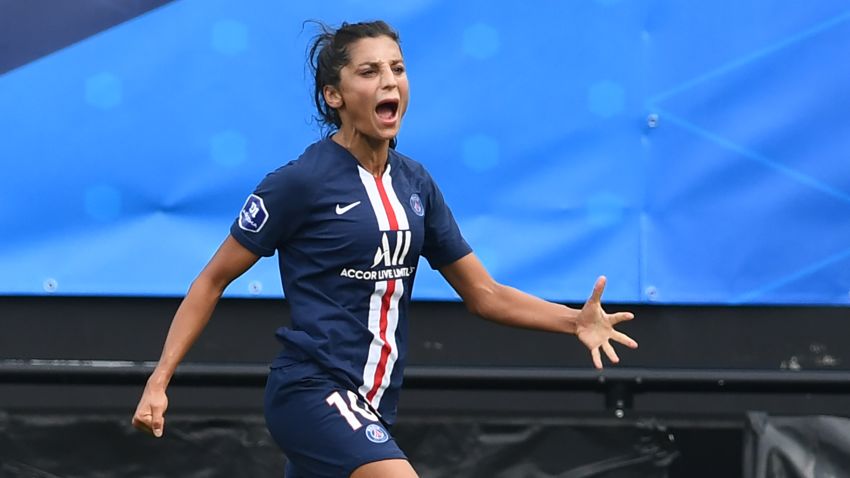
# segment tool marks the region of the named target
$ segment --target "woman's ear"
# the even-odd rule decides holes
[[[326,104],[332,108],[339,109],[343,104],[343,100],[341,95],[338,89],[329,85],[323,86],[323,93]]]

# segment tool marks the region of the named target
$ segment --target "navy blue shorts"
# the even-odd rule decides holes
[[[266,386],[265,399],[265,416],[269,431],[288,459],[285,478],[320,477],[348,477],[358,467],[371,462],[388,459],[406,459],[385,425],[373,413],[362,398],[354,392],[348,390],[311,362],[297,362],[271,368]]]

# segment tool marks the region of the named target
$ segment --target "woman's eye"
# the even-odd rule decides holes
[[[365,77],[372,76],[376,73],[375,72],[374,70],[365,70],[361,72],[361,75]]]
[[[398,66],[400,67],[395,67],[394,70],[395,73],[398,74],[404,73],[405,69],[406,68],[402,67]]]

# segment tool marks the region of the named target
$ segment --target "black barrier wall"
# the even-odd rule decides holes
[[[282,477],[285,460],[267,433],[262,417],[256,415],[202,416],[179,416],[169,420],[166,436],[156,440],[131,428],[124,416],[89,414],[6,414],[0,415],[0,476],[89,477],[253,477]],[[502,478],[516,477],[607,478],[661,478],[686,473],[690,476],[730,476],[738,471],[718,459],[711,467],[712,475],[693,474],[680,463],[683,451],[690,452],[688,443],[677,443],[678,431],[653,422],[594,424],[580,424],[548,419],[526,420],[442,418],[402,420],[392,432],[422,478],[451,477]],[[725,452],[735,454],[733,446],[740,443],[733,440],[727,445],[713,448],[716,457]]]
[[[622,351],[623,365],[594,372],[584,349],[571,337],[505,328],[476,319],[456,303],[416,303],[412,306],[411,351],[396,434],[423,476],[566,476],[573,471],[609,477],[666,472],[668,477],[743,477],[745,449],[742,438],[751,411],[800,416],[846,414],[850,384],[842,351],[849,349],[846,308],[726,308],[609,306],[636,311],[638,318],[624,329],[642,343],[638,351]],[[272,467],[249,476],[276,476],[282,460],[262,428],[262,389],[267,362],[278,352],[273,329],[288,322],[286,303],[272,300],[225,300],[179,371],[170,392],[168,440],[148,440],[128,425],[145,378],[158,354],[178,299],[7,297],[0,299],[0,402],[4,422],[0,430],[0,462],[5,476],[28,476],[27,465],[60,476],[130,476],[134,473],[174,473],[166,476],[231,476],[229,465]],[[230,428],[242,447],[226,465],[218,461],[221,454],[186,437],[223,437]],[[178,459],[172,472],[152,468],[151,456],[179,456],[200,470],[219,470],[221,475],[183,475]],[[88,469],[71,464],[77,457],[89,460]],[[124,474],[107,475],[109,466],[119,466]]]

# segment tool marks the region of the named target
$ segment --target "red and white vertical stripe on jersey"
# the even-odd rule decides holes
[[[368,320],[368,327],[373,336],[363,374],[363,384],[358,391],[377,410],[384,392],[390,383],[393,369],[398,357],[398,351],[395,335],[398,324],[398,305],[404,291],[403,279],[375,282],[375,290],[371,296]],[[382,177],[376,178],[363,168],[358,167],[360,175],[376,217],[381,232],[389,231],[410,230],[406,213],[393,189],[389,163]]]
[[[370,173],[361,167],[358,166],[359,173],[376,216],[380,231],[403,230],[410,230],[406,213],[393,188],[390,173],[390,165],[388,164],[386,170],[381,178],[376,178]]]
[[[368,326],[373,335],[369,350],[367,361],[364,368],[363,383],[359,390],[360,394],[377,410],[384,392],[390,383],[392,372],[398,356],[398,352],[395,334],[398,324],[398,304],[404,290],[402,279],[395,280],[376,282],[376,291],[371,295]]]

